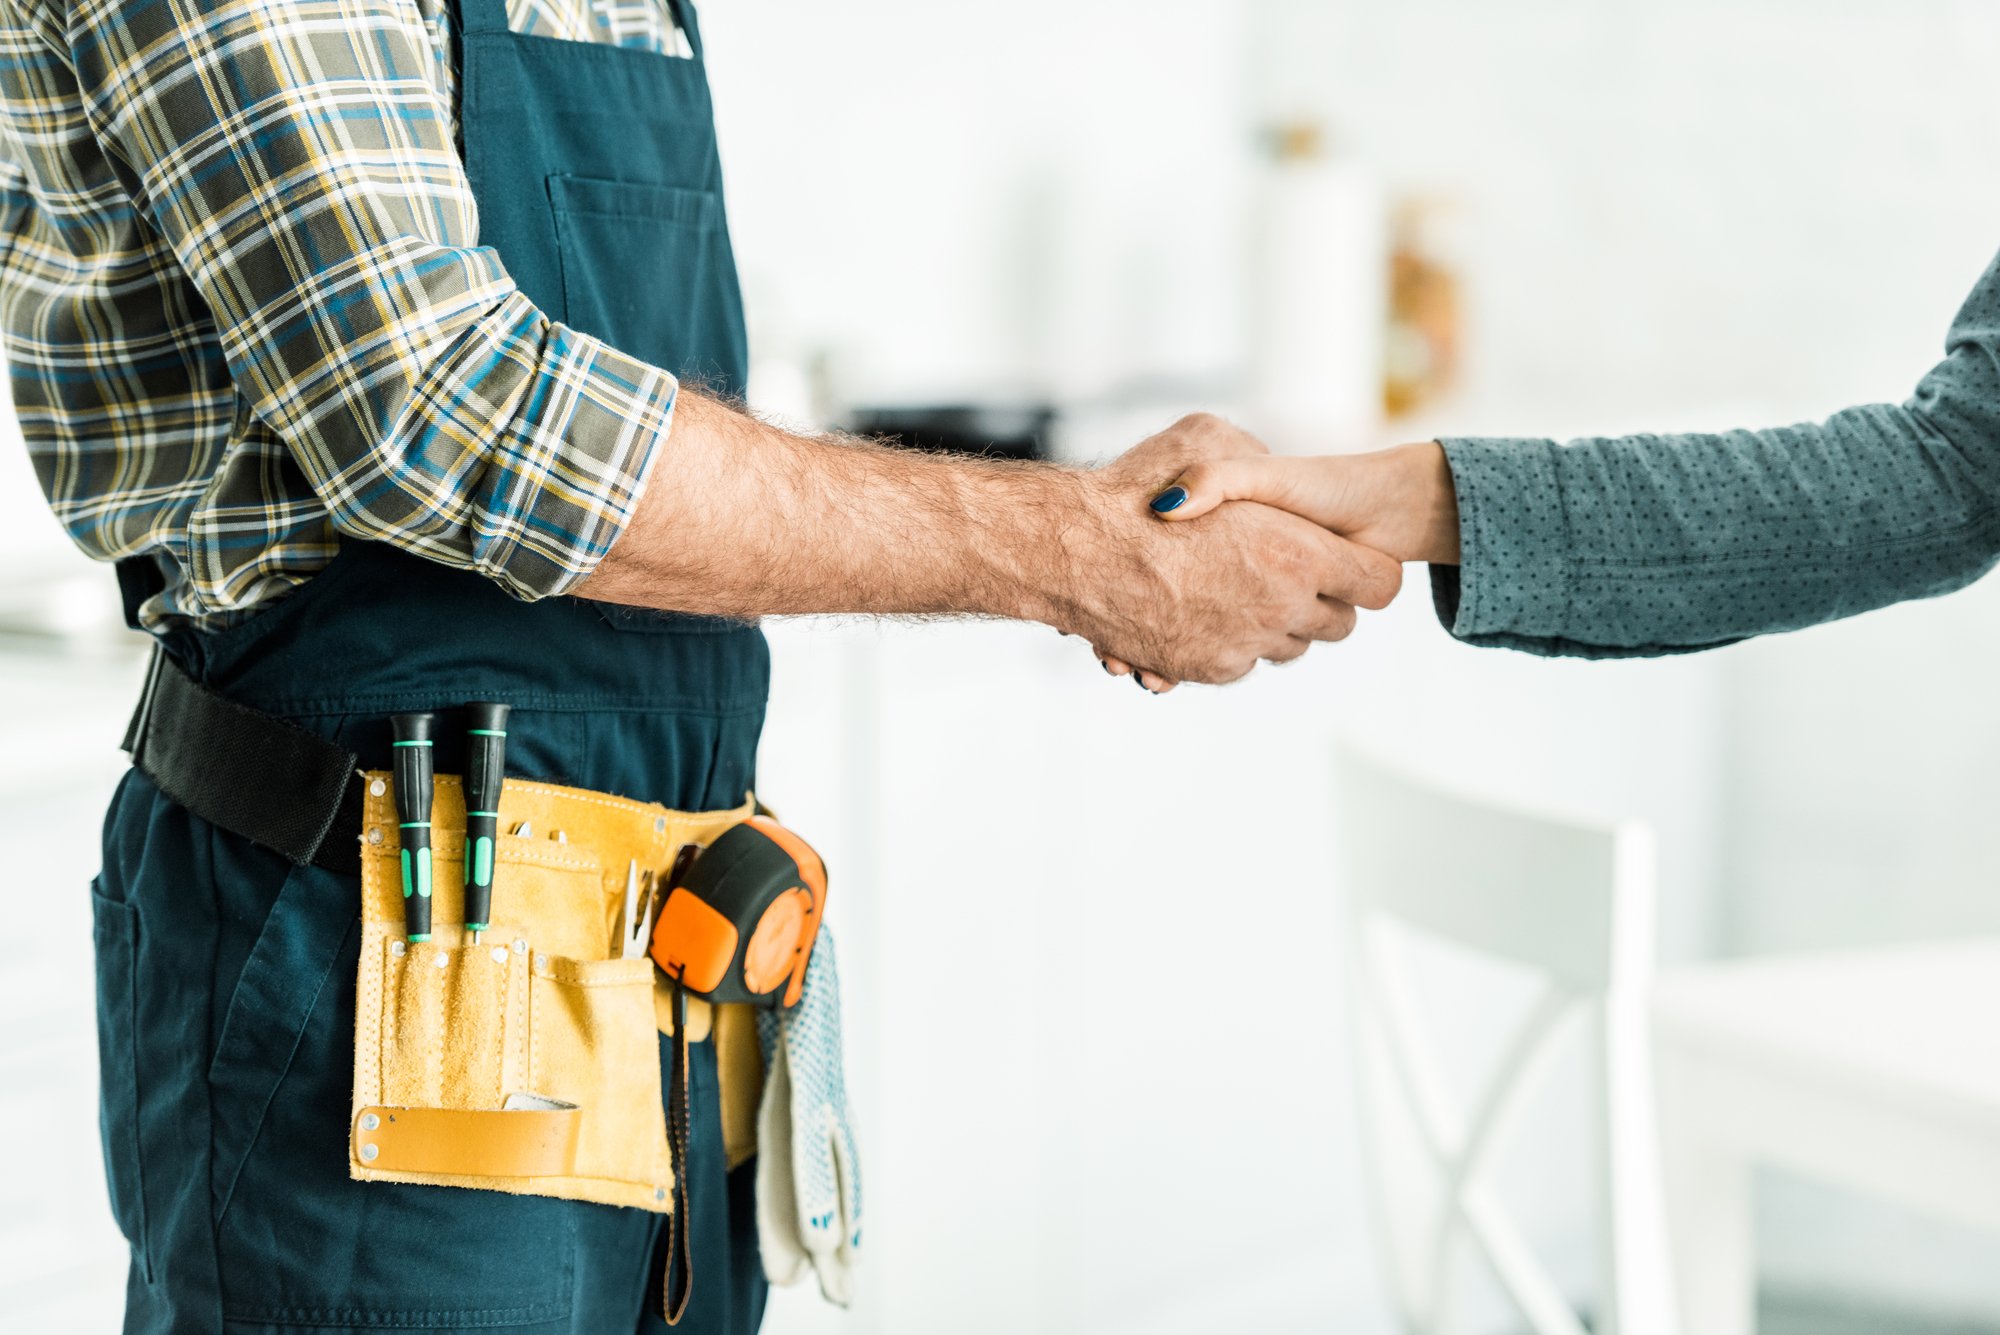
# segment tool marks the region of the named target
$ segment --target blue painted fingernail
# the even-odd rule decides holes
[[[1150,508],[1157,513],[1166,513],[1176,509],[1187,501],[1189,494],[1183,486],[1175,485],[1162,492],[1150,502]]]

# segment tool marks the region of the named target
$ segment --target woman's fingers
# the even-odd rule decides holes
[[[1099,653],[1099,660],[1105,671],[1114,676],[1134,676],[1141,687],[1154,694],[1163,694],[1173,689],[1179,683],[1149,671],[1137,669],[1120,659]]]
[[[1255,501],[1291,511],[1326,526],[1337,517],[1326,475],[1338,460],[1251,456],[1209,460],[1191,466],[1149,502],[1155,513],[1172,522],[1197,518],[1229,500]]]

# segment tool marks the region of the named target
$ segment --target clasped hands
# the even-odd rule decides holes
[[[1159,693],[1182,681],[1225,683],[1247,674],[1259,661],[1286,662],[1303,655],[1314,641],[1340,641],[1354,629],[1358,608],[1383,609],[1400,590],[1403,561],[1457,562],[1458,515],[1451,475],[1441,447],[1432,441],[1361,455],[1306,458],[1273,456],[1258,440],[1219,418],[1197,413],[1142,443],[1093,475],[1118,521],[1113,528],[1133,547],[1112,565],[1124,569],[1123,593],[1056,623],[1089,639],[1109,672],[1136,675],[1144,688]],[[1149,576],[1132,580],[1134,561],[1150,567]]]

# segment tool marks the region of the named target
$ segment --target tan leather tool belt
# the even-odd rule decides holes
[[[364,774],[361,889],[363,930],[357,996],[349,1168],[353,1178],[475,1187],[669,1211],[673,1197],[658,1035],[672,1032],[670,996],[649,957],[621,958],[618,939],[629,861],[663,881],[684,844],[705,845],[753,812],[753,806],[692,814],[585,790],[508,779],[501,804],[492,921],[477,946],[461,927],[465,804],[458,776],[438,775],[432,814],[435,884],[431,941],[405,941],[397,823],[388,773]],[[732,1168],[754,1153],[755,1110],[762,1079],[753,1016],[745,1009],[694,1002],[688,1008],[689,1039],[716,1041],[725,1143]]]

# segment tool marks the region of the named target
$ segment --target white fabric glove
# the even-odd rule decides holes
[[[757,1218],[764,1271],[769,1282],[782,1286],[796,1283],[811,1266],[825,1299],[844,1307],[850,1304],[861,1239],[861,1185],[856,1142],[849,1122],[843,1072],[838,974],[832,934],[822,926],[809,964],[799,1005],[788,1010],[758,1012],[758,1032],[767,1073],[758,1118]]]

